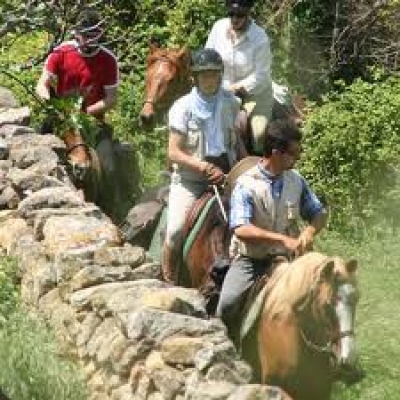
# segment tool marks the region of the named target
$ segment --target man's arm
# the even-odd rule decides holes
[[[231,197],[230,226],[236,236],[241,240],[248,242],[267,242],[273,244],[278,244],[282,245],[291,251],[295,251],[298,245],[298,238],[292,238],[286,235],[261,228],[252,223],[253,215],[253,199],[251,194],[248,189],[237,183],[234,189]]]
[[[303,229],[299,236],[299,253],[302,254],[306,251],[311,250],[312,248],[315,236],[327,225],[328,216],[328,212],[312,190],[310,188],[304,178],[302,178],[303,188],[301,198],[300,209],[303,220],[308,221],[308,225]]]
[[[86,108],[86,112],[91,115],[95,116],[100,115],[102,115],[107,111],[115,107],[117,99],[117,87],[112,87],[110,88],[105,88],[105,94],[104,98],[91,105]]]
[[[49,100],[50,98],[50,88],[55,85],[56,81],[56,78],[52,75],[44,68],[43,69],[41,75],[37,83],[35,91],[39,98],[43,100]]]
[[[172,129],[169,138],[168,155],[170,162],[179,164],[184,166],[202,175],[207,179],[209,183],[217,185],[222,184],[225,179],[224,173],[219,168],[208,162],[199,160],[196,158],[189,155],[184,151],[183,152],[185,138],[183,134],[178,131]]]
[[[327,210],[323,209],[318,213],[317,213],[307,226],[301,232],[298,239],[299,243],[298,252],[300,255],[305,253],[307,251],[312,250],[313,245],[315,237],[327,224],[328,216]]]
[[[172,163],[176,163],[184,166],[200,174],[204,173],[207,163],[199,160],[196,158],[189,155],[183,151],[184,146],[185,136],[177,130],[172,129],[169,136],[168,155],[169,159]]]

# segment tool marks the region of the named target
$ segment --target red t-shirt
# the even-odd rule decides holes
[[[105,94],[104,89],[118,86],[119,76],[119,72],[117,59],[113,53],[104,47],[100,47],[98,52],[94,55],[89,57],[85,57],[79,52],[75,41],[70,41],[62,44],[53,50],[46,60],[46,69],[49,74],[56,76],[57,80],[57,84],[56,93],[61,96],[75,95],[78,94],[84,96],[84,107],[89,106],[104,98]]]

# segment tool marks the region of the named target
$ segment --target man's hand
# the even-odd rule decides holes
[[[50,92],[46,86],[42,85],[38,85],[36,89],[36,93],[41,100],[46,101],[50,100]]]
[[[297,251],[299,255],[301,255],[313,249],[314,238],[315,236],[315,231],[314,227],[310,226],[307,226],[300,234],[298,238],[299,245]]]
[[[282,242],[285,248],[291,253],[295,254],[296,257],[298,254],[299,243],[299,239],[297,238],[293,238],[289,236],[284,236]]]
[[[208,182],[212,185],[221,185],[223,184],[225,180],[225,176],[222,170],[211,163],[205,163],[203,166],[203,173],[206,177]]]

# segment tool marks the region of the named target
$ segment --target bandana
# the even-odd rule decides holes
[[[221,88],[216,94],[207,96],[200,92],[197,87],[193,87],[190,93],[190,106],[192,114],[202,127],[205,134],[205,147],[206,155],[217,156],[225,151],[224,140],[222,126],[222,114],[223,92]]]

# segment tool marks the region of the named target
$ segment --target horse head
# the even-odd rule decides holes
[[[345,261],[338,257],[326,257],[319,265],[315,273],[315,281],[310,285],[311,289],[301,302],[296,307],[299,319],[302,313],[304,317],[303,324],[300,328],[300,335],[306,346],[317,353],[326,353],[330,355],[333,368],[337,372],[354,369],[355,363],[357,359],[355,337],[355,311],[359,296],[355,273],[357,268],[357,260]],[[308,315],[307,307],[311,311]]]
[[[345,261],[338,257],[332,257],[316,252],[309,252],[290,263],[282,263],[274,271],[267,283],[267,293],[258,330],[259,347],[258,352],[262,382],[281,386],[294,398],[301,400],[312,400],[329,399],[334,381],[342,380],[348,383],[353,383],[361,379],[362,375],[355,365],[357,359],[354,334],[355,318],[355,311],[359,296],[356,278],[357,263],[355,260]]]
[[[91,155],[88,147],[79,131],[75,130],[69,130],[63,133],[61,137],[64,142],[66,146],[67,165],[73,179],[78,182],[82,182],[86,176],[87,172],[91,166]]]
[[[141,121],[144,128],[150,129],[153,125],[155,121],[155,117],[169,108],[173,101],[188,91],[191,85],[190,76],[190,55],[189,51],[186,47],[178,49],[162,49],[154,45],[150,45],[150,52],[147,58],[147,66],[145,80],[145,100],[140,115]]]

